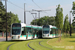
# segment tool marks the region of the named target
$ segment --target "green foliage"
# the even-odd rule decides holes
[[[75,10],[75,2],[73,2],[73,5],[72,10]]]
[[[72,19],[73,23],[72,24],[75,29],[75,16],[73,20]]]
[[[6,32],[6,14],[5,9],[1,1],[0,4],[0,32]],[[10,32],[11,24],[14,23],[20,23],[21,22],[18,18],[18,17],[17,13],[15,16],[15,14],[11,12],[7,12],[7,30],[8,28],[7,32]]]
[[[0,31],[5,31],[5,18],[6,20],[5,14],[5,10],[3,5],[1,1],[0,4]]]
[[[72,21],[72,25],[73,29],[72,27],[74,33],[75,31],[75,16],[73,20],[72,19],[73,23]]]
[[[73,3],[72,11],[73,9],[72,15],[74,16],[73,20],[72,21],[72,31],[75,32],[75,15],[74,17],[75,14],[75,0]]]
[[[44,25],[54,25],[55,24],[54,21],[55,23],[55,18],[53,16],[49,17],[50,16],[45,16],[39,19],[36,19],[37,25],[41,26]],[[33,25],[35,25],[35,20],[34,20],[30,23]]]
[[[75,2],[73,2],[73,5],[72,10],[74,10],[75,10]],[[73,11],[72,14],[74,17],[75,11]]]
[[[65,16],[64,25],[63,30],[66,32],[70,31],[70,27],[68,19],[68,15]]]
[[[63,28],[63,9],[59,7],[61,6],[59,4],[57,8],[56,7],[56,12],[55,23],[56,26],[61,29]]]

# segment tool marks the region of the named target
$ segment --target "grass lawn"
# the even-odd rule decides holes
[[[7,50],[7,47],[11,44],[16,42],[7,41],[9,42],[0,42],[0,50]]]
[[[64,37],[63,35],[60,42],[58,42],[58,38],[51,39],[46,42],[48,45],[52,46],[52,48],[57,48],[60,50],[60,49],[65,50],[75,50],[75,34],[72,34],[71,38],[68,34],[67,36],[69,37]],[[58,49],[54,49],[56,50]],[[42,42],[42,44],[43,44],[43,43]]]
[[[30,43],[30,47],[31,45],[33,49],[34,48],[36,50],[49,50],[51,49],[45,48],[39,45],[39,42],[47,39],[39,39],[36,41],[34,41]]]
[[[50,48],[54,50],[75,50],[75,35],[74,33],[71,37],[69,36],[65,37],[67,36],[64,37],[63,35],[60,42],[58,42],[58,38],[48,39],[37,39],[24,41],[12,41],[4,42],[0,42],[0,50],[7,50],[7,48],[10,44],[14,43],[16,44],[11,45],[9,49],[10,50],[33,50],[31,49],[26,45],[30,42],[31,42],[29,45],[36,50],[49,50],[51,49],[47,49]],[[49,48],[47,48],[46,48],[39,45],[39,41],[43,41],[41,43],[41,45],[48,47]]]
[[[32,50],[26,45],[31,41],[33,40],[28,40],[26,41],[21,41],[18,43],[13,44],[9,49],[10,50]]]
[[[30,42],[31,42],[29,45],[36,50],[51,50],[46,48],[45,48],[39,45],[39,41],[45,40],[47,39],[33,39],[35,40],[30,40],[24,41],[17,43],[16,43],[10,47],[10,50],[33,50],[31,49],[26,45]]]

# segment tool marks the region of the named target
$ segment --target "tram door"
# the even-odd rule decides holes
[[[42,30],[39,30],[38,34],[38,38],[42,38]]]
[[[33,29],[33,38],[35,38],[36,33],[36,29]]]
[[[33,39],[35,36],[35,30],[33,28]]]

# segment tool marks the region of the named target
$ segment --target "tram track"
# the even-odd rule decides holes
[[[43,41],[39,41],[39,45],[43,47],[48,49],[53,50],[53,49],[42,45],[41,42]]]
[[[32,41],[28,43],[27,46],[33,50],[36,50],[29,45],[31,42],[34,42]]]
[[[34,42],[38,42],[39,45],[50,50],[54,50],[53,49],[42,45],[42,44],[40,43],[44,41],[32,41],[28,43],[27,46],[33,50],[37,50],[33,48],[30,46],[30,43]]]
[[[9,50],[10,46],[16,43],[13,43],[11,44],[7,47],[7,50]]]

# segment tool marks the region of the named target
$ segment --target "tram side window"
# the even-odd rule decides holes
[[[27,33],[31,33],[31,28],[27,28]]]
[[[52,29],[50,33],[53,34],[55,34],[55,29]]]
[[[50,34],[52,34],[52,31],[50,31]]]
[[[26,35],[25,28],[26,27],[22,27],[22,35]]]
[[[53,28],[52,30],[51,28],[50,34],[53,34],[54,32]]]

